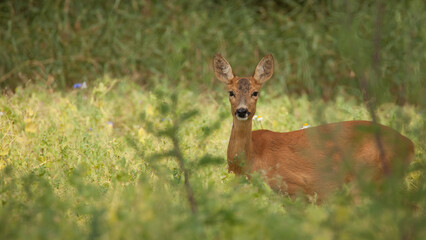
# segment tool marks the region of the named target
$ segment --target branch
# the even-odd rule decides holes
[[[179,166],[181,170],[184,174],[184,178],[185,178],[184,182],[186,190],[187,196],[188,201],[191,208],[192,213],[195,214],[197,213],[197,204],[195,200],[193,190],[189,181],[189,173],[188,169],[185,168],[184,163],[184,159],[181,151],[179,145],[179,141],[176,135],[174,135],[171,137],[173,144],[174,148],[175,156],[178,162]]]
[[[372,66],[376,79],[378,79],[380,75],[380,61],[381,39],[381,30],[384,6],[381,0],[376,0],[376,18],[374,32],[374,37],[373,42],[374,48],[372,56]],[[368,91],[368,87],[367,83],[368,79],[368,74],[363,74],[365,75],[359,78],[360,85],[362,92],[364,101],[374,124],[377,124],[377,117],[375,111],[375,107],[370,95]],[[389,176],[390,172],[389,167],[385,160],[386,157],[381,137],[380,128],[375,131],[375,138],[377,145],[379,149],[379,156],[382,166],[385,175]]]

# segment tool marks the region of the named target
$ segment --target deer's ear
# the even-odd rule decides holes
[[[273,56],[270,54],[269,54],[264,57],[261,60],[256,67],[253,77],[261,84],[262,84],[271,78],[273,74],[274,62]]]
[[[226,59],[221,56],[220,54],[216,54],[213,61],[213,65],[215,74],[218,80],[222,81],[220,82],[228,83],[230,80],[234,78],[234,75],[232,69],[230,65],[226,60]]]

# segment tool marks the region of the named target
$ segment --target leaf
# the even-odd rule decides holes
[[[26,118],[25,120],[24,118],[25,126],[25,132],[34,133],[37,131],[37,127],[35,123],[34,123],[32,119],[28,118]]]
[[[162,102],[159,107],[159,110],[161,115],[165,115],[169,113],[170,109],[170,107],[166,102]]]
[[[191,118],[197,114],[198,114],[198,111],[196,110],[190,110],[180,115],[180,120],[183,121],[187,120],[187,119]]]
[[[205,154],[200,160],[198,164],[201,166],[211,165],[220,164],[224,163],[225,162],[223,158],[221,157],[216,157],[209,154]]]
[[[144,128],[140,127],[138,131],[138,135],[139,141],[143,141],[146,137],[146,130],[145,132]]]
[[[0,149],[0,156],[4,156],[8,155],[9,151],[9,150],[8,146],[1,146]]]

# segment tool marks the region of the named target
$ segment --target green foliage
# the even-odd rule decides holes
[[[5,87],[0,100],[0,239],[329,239],[423,239],[426,234],[426,199],[425,158],[426,121],[424,117],[425,95],[425,1],[290,1],[181,1],[173,3],[158,1],[85,1],[52,0],[15,1],[0,1],[0,86]],[[313,126],[328,122],[370,118],[373,111],[382,124],[392,127],[414,141],[417,155],[404,180],[391,177],[379,185],[359,181],[359,193],[355,199],[351,192],[354,185],[346,185],[322,205],[311,204],[304,196],[293,198],[274,192],[258,175],[249,180],[227,172],[226,153],[231,121],[226,94],[211,72],[211,58],[218,51],[229,60],[237,75],[250,75],[263,54],[272,53],[276,61],[274,78],[265,85],[256,110],[263,119],[261,124],[255,122],[254,127],[282,131],[298,130],[306,123]],[[89,88],[60,91],[85,80]],[[364,97],[371,109],[360,103]]]
[[[421,239],[425,232],[425,206],[426,192],[424,174],[424,159],[425,119],[419,115],[417,107],[385,105],[379,107],[378,114],[384,124],[391,126],[411,138],[416,144],[416,160],[404,184],[400,179],[389,179],[379,192],[370,182],[364,185],[356,203],[350,194],[350,186],[341,190],[325,204],[317,206],[309,203],[303,197],[292,199],[274,192],[256,175],[250,182],[228,173],[225,159],[231,119],[226,101],[205,100],[206,93],[198,94],[179,86],[173,90],[163,85],[151,91],[124,80],[104,78],[88,88],[62,93],[49,90],[38,84],[18,89],[14,95],[0,97],[0,110],[4,113],[0,118],[0,164],[0,235],[2,239],[131,239],[135,238],[154,239],[186,239],[190,238],[219,239],[355,239]],[[324,122],[369,118],[368,112],[348,95],[341,94],[336,101],[327,103],[283,96],[269,99],[265,93],[259,101],[258,114],[263,116],[263,128],[279,131],[297,130],[306,122],[314,126]],[[185,183],[187,178],[198,210],[192,213]],[[309,109],[321,109],[322,115],[317,115]]]
[[[194,89],[200,87],[212,89],[211,59],[216,52],[221,52],[230,61],[238,75],[251,74],[256,63],[265,53],[272,53],[276,60],[275,82],[267,85],[270,91],[276,89],[278,93],[295,94],[308,93],[310,97],[329,99],[336,96],[336,87],[358,95],[359,78],[368,74],[371,87],[376,91],[378,102],[398,101],[401,105],[407,102],[424,105],[426,101],[423,93],[425,89],[425,57],[426,32],[424,27],[426,6],[423,0],[403,1],[382,1],[383,13],[378,12],[374,1],[232,1],[181,1],[177,2],[147,1],[91,1],[87,2],[55,0],[13,1],[0,2],[0,86],[14,90],[17,85],[30,81],[45,82],[54,87],[65,88],[77,82],[92,82],[104,73],[116,77],[129,76],[138,83],[153,86],[166,75],[168,81],[174,84],[181,83]],[[377,60],[381,63],[376,67],[372,67]],[[377,32],[381,41],[376,44]]]

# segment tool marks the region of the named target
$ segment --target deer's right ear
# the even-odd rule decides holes
[[[216,54],[213,61],[213,65],[215,74],[218,80],[222,81],[220,82],[228,83],[230,80],[234,78],[234,75],[232,69],[230,65],[226,60],[226,59],[221,56],[220,54]]]

